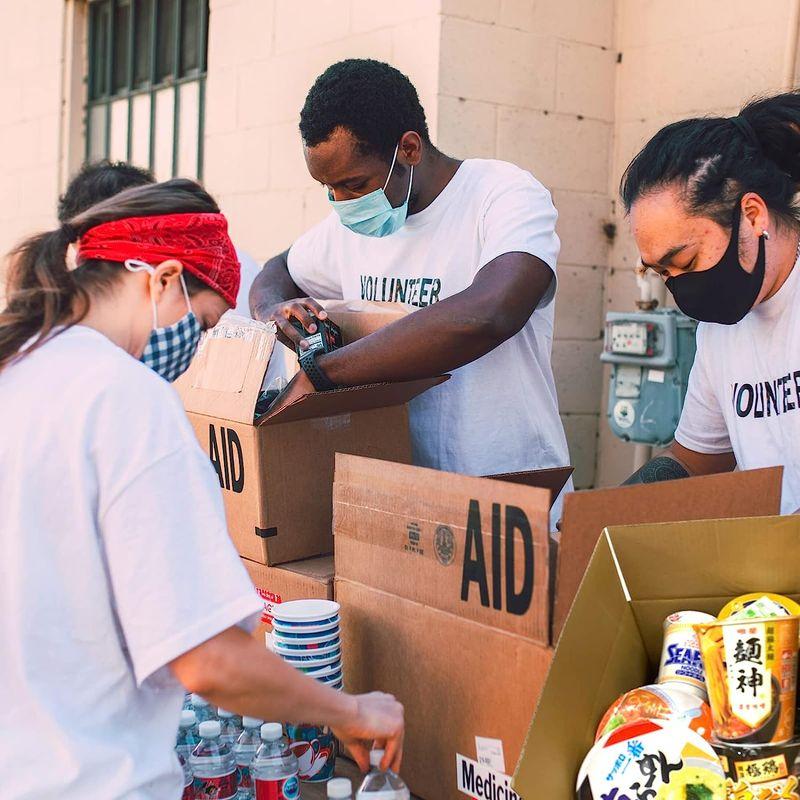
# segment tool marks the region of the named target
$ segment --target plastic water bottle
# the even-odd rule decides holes
[[[198,723],[210,720],[216,720],[217,716],[216,709],[209,704],[209,702],[197,694],[192,694],[191,698],[192,708],[196,715]]]
[[[236,743],[242,731],[242,718],[232,712],[219,708],[217,713],[221,726],[221,740],[226,742],[233,747]]]
[[[327,784],[327,796],[328,800],[353,800],[352,788],[352,784],[350,780],[346,778],[333,778]]]
[[[283,729],[280,723],[270,722],[261,726],[261,743],[250,768],[255,790],[255,800],[297,800],[300,796],[299,768],[297,760],[290,748],[287,740],[283,736]]]
[[[264,720],[250,717],[243,717],[243,723],[244,729],[240,735],[233,749],[237,765],[237,778],[239,790],[236,800],[251,800],[254,796],[253,784],[250,772],[250,766],[261,743],[260,730]]]
[[[199,723],[200,741],[191,754],[189,762],[194,778],[194,788],[196,797],[206,800],[232,800],[237,795],[236,764],[230,745],[220,740],[221,725],[216,719]]]
[[[176,749],[181,756],[186,760],[200,740],[196,715],[193,710],[184,710],[181,714],[176,744]]]
[[[178,758],[183,772],[184,780],[184,786],[181,800],[195,800],[195,796],[193,784],[193,778],[191,770],[182,754],[179,751]]]
[[[384,756],[384,750],[372,750],[370,754],[370,761],[371,769],[369,773],[364,779],[358,791],[356,800],[410,800],[410,792],[401,778],[390,770],[384,771],[380,770],[380,764]]]

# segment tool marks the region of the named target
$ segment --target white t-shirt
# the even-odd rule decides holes
[[[251,316],[249,304],[249,293],[255,279],[261,270],[261,267],[255,259],[243,250],[237,248],[236,253],[240,263],[240,269],[241,279],[235,307],[225,313],[233,314],[250,318]]]
[[[555,272],[560,243],[554,229],[557,215],[548,191],[529,173],[509,163],[493,160],[472,159],[464,161],[446,187],[427,209],[409,216],[403,229],[382,239],[355,234],[341,224],[335,211],[297,240],[288,253],[288,269],[301,291],[315,297],[403,302],[414,311],[467,289],[483,266],[506,252],[527,252],[539,258]],[[415,463],[461,473],[480,475],[567,465],[570,459],[559,414],[551,364],[555,279],[541,303],[520,332],[483,357],[454,371],[450,380],[415,399],[410,406]]]
[[[702,322],[697,329],[697,355],[691,372],[686,399],[675,439],[680,444],[699,453],[717,454],[733,451],[739,468],[748,469],[784,465],[782,513],[792,513],[800,508],[800,269],[796,263],[785,283],[773,297],[757,306],[738,324],[729,326]]]
[[[0,407],[3,411],[3,432],[0,438],[0,565],[0,717],[0,762],[4,798],[167,800],[181,797],[183,779],[173,750],[184,692],[166,665],[178,656],[259,611],[260,603],[227,534],[219,483],[188,422],[176,393],[166,382],[93,329],[77,325],[0,373]]]

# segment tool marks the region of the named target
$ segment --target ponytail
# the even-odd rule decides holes
[[[731,118],[714,117],[683,120],[664,127],[650,140],[629,165],[621,180],[620,193],[627,212],[639,197],[674,185],[678,189],[690,213],[709,217],[725,228],[730,227],[735,202],[744,192],[754,192],[762,198],[778,222],[793,227],[800,227],[800,208],[796,199],[800,188],[800,93],[794,91],[752,101],[742,108],[738,116]]]
[[[67,227],[34,236],[20,244],[9,256],[9,269],[6,288],[7,306],[0,314],[0,371],[16,358],[27,342],[33,338],[32,349],[46,341],[56,327],[71,316],[73,323],[79,321],[88,309],[88,298],[67,268],[66,253],[72,234]]]
[[[9,254],[6,290],[6,308],[0,312],[0,372],[16,360],[40,346],[61,329],[78,323],[87,315],[91,299],[113,288],[122,275],[119,264],[98,260],[88,260],[72,271],[67,267],[67,248],[89,229],[102,223],[134,216],[153,216],[173,213],[220,212],[216,202],[195,181],[176,179],[167,182],[131,188],[101,202],[76,216],[56,230],[36,235],[21,243]],[[196,283],[201,289],[206,287],[188,274],[186,280],[191,295]]]

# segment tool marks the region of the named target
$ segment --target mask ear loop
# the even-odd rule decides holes
[[[397,157],[399,150],[399,141],[395,149],[389,172],[388,174],[382,190],[385,192],[385,190],[391,177],[393,170]]]
[[[126,259],[123,264],[127,270],[133,273],[145,271],[152,275],[155,273],[155,269],[150,265],[143,261],[138,259]],[[158,327],[157,309],[154,297],[151,292],[151,306],[153,318],[153,328],[155,331]]]
[[[180,273],[180,281],[183,291],[185,299],[187,304],[188,312],[193,314],[193,311],[183,273]]]

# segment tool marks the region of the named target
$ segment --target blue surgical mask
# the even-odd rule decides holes
[[[413,178],[413,166],[411,166],[407,196],[404,203],[394,209],[385,194],[385,190],[391,176],[397,158],[399,143],[396,148],[386,181],[382,188],[357,198],[341,201],[334,200],[331,191],[328,195],[330,203],[339,216],[342,224],[356,233],[367,236],[382,237],[392,234],[402,228],[406,221]]]
[[[171,326],[159,328],[157,310],[154,298],[151,297],[153,320],[153,328],[140,360],[167,381],[172,382],[187,370],[197,350],[201,335],[201,325],[193,312],[183,275],[181,273],[180,280],[188,310],[187,314]],[[125,266],[129,271],[136,272],[144,270],[151,274],[155,271],[152,266],[136,259],[125,260]]]

